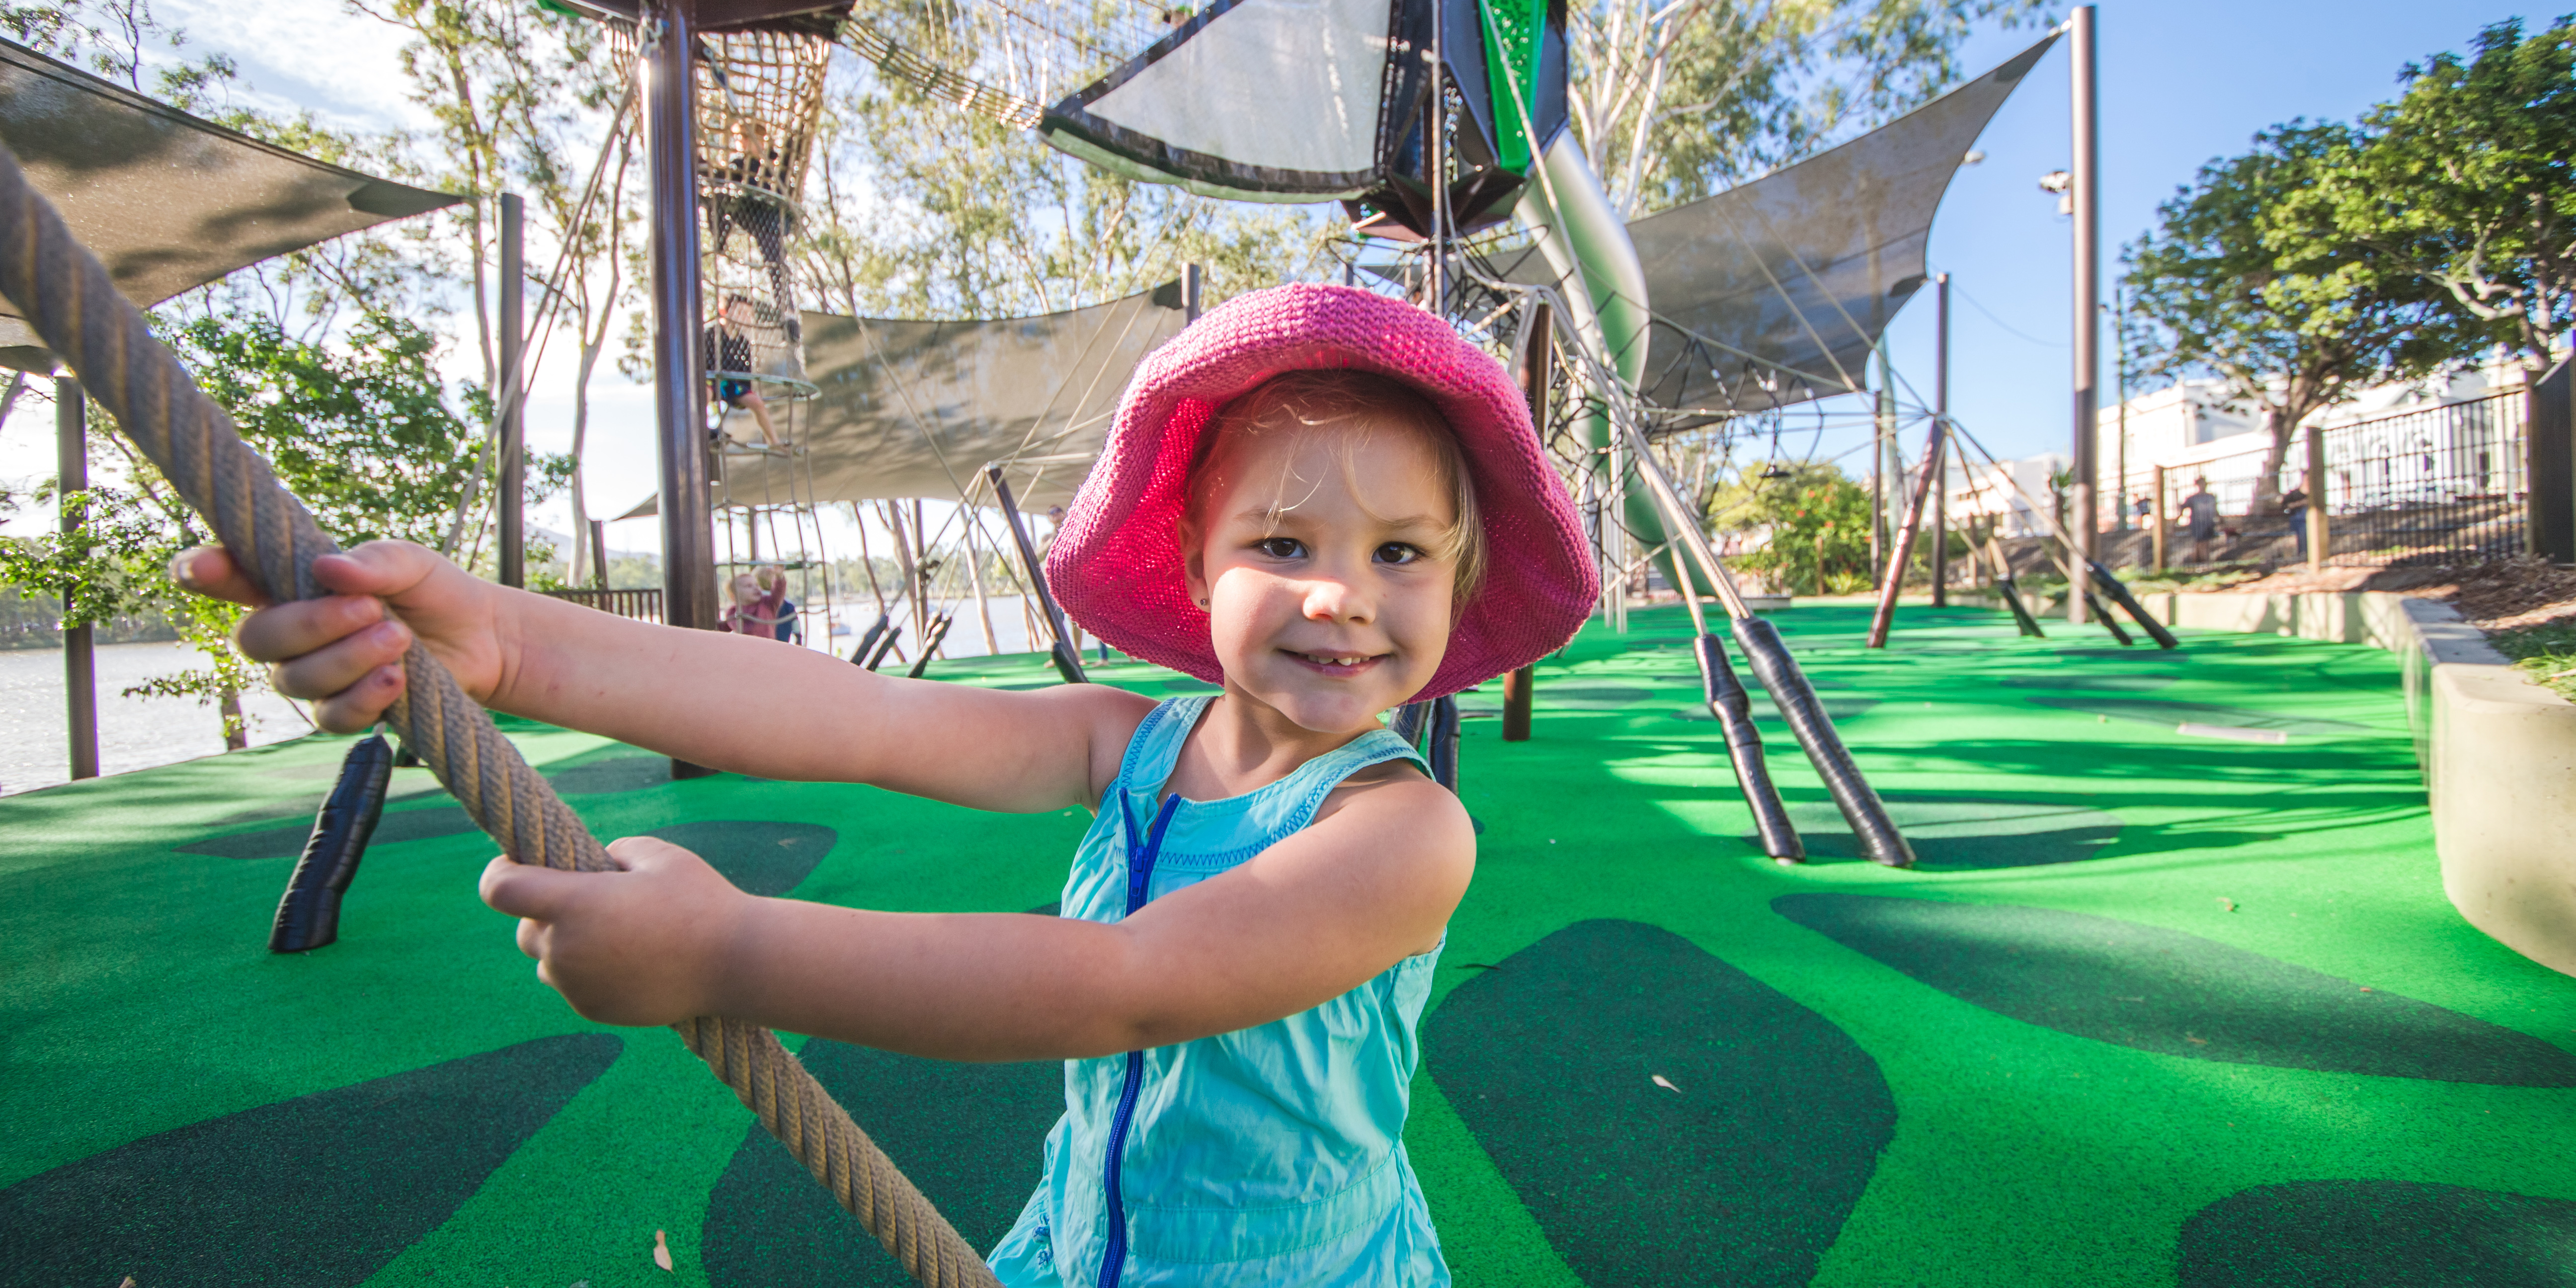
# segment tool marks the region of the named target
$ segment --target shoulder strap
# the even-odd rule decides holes
[[[1327,796],[1354,772],[1395,759],[1411,760],[1428,776],[1429,765],[1420,751],[1391,730],[1377,728],[1341,747],[1305,763],[1275,786],[1281,812],[1275,816],[1274,830],[1281,835],[1307,827]]]
[[[1137,727],[1122,758],[1119,774],[1110,792],[1154,789],[1170,777],[1181,748],[1216,694],[1198,694],[1164,700],[1153,709]]]

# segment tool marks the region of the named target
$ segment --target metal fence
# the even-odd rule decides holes
[[[2520,390],[2336,427],[2324,432],[2325,484],[2330,530],[2329,562],[2384,564],[2433,563],[2504,557],[2522,552],[2525,542],[2523,395]]]
[[[2515,390],[2324,429],[2324,496],[2329,532],[2326,562],[2351,565],[2445,565],[2518,555],[2526,545],[2524,392]],[[2307,559],[2304,512],[2281,509],[2258,513],[2254,507],[2268,444],[2258,432],[2243,450],[2156,470],[2168,532],[2168,563],[2179,565],[2233,560],[2283,564]],[[2205,545],[2190,537],[2187,501],[2202,480],[2217,504],[2219,534]],[[2281,464],[2279,493],[2304,490],[2310,477],[2305,433],[2290,442]],[[2131,516],[2142,527],[2150,516]]]
[[[546,595],[628,618],[659,623],[664,620],[661,589],[657,588],[631,589],[608,589],[576,588],[544,591]]]

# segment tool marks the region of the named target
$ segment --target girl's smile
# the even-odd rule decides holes
[[[1349,737],[1373,727],[1380,712],[1404,702],[1430,680],[1448,646],[1456,568],[1433,554],[1457,518],[1438,456],[1415,434],[1364,415],[1298,430],[1246,436],[1209,470],[1206,531],[1188,537],[1190,591],[1208,604],[1213,642],[1225,672],[1229,697],[1281,718],[1281,734]]]

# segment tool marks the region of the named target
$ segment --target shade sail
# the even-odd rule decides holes
[[[1748,412],[1859,390],[1868,354],[1881,330],[1926,279],[1926,247],[1935,212],[1953,174],[1997,109],[2055,39],[2052,34],[1994,70],[1869,134],[1727,192],[1634,221],[1628,227],[1643,267],[1653,319],[1640,392],[1655,406],[1717,415]],[[1533,250],[1508,263],[1511,279],[1536,284],[1555,275]]]
[[[0,137],[17,157],[33,186],[57,206],[73,234],[99,257],[124,295],[147,308],[250,264],[383,222],[444,207],[461,198],[378,179],[265,144],[94,77],[14,43],[0,41]],[[39,371],[52,369],[51,358],[9,304],[0,300],[0,363]]]
[[[1170,286],[1063,313],[1001,320],[897,321],[808,312],[803,315],[807,370],[819,393],[790,427],[803,446],[802,458],[730,457],[715,503],[828,503],[885,498],[958,499],[987,464],[1002,462],[1019,503],[1036,509],[1068,500],[1089,469],[1136,363],[1184,325],[1178,287]]]

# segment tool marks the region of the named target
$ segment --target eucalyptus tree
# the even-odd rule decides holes
[[[2534,373],[2548,366],[2576,323],[2576,90],[2576,21],[2562,17],[2554,27],[2525,37],[2518,19],[2496,23],[2479,32],[2471,58],[2445,52],[2403,69],[2404,94],[2364,114],[2360,128],[2320,167],[2314,187],[2288,194],[2271,239],[2282,252],[2302,256],[2342,242],[2364,247],[2389,270],[2413,275],[2433,287],[2468,321],[2515,350]]]
[[[2254,503],[2260,512],[2277,508],[2278,478],[2292,435],[2308,417],[2370,386],[2423,376],[2474,347],[2436,291],[2367,244],[2309,237],[2285,244],[2278,232],[2295,195],[2312,188],[2355,144],[2354,132],[2343,125],[2295,122],[2260,133],[2244,156],[2210,161],[2191,184],[2158,208],[2159,227],[2128,247],[2124,257],[2133,310],[2152,327],[2144,347],[2150,372],[2171,377],[2201,375],[2219,378],[2233,403],[2261,410],[2269,439]]]
[[[1981,24],[2008,27],[2051,19],[2051,0],[1580,0],[1568,7],[1571,127],[1618,209],[1632,217],[1698,198],[1787,164],[1928,101],[1961,79],[1960,46]]]

